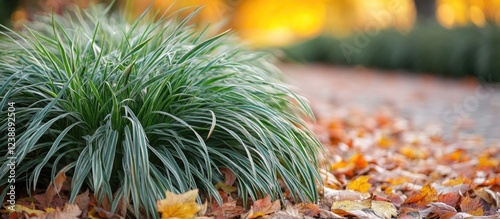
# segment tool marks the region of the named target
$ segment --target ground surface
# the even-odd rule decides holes
[[[384,107],[389,107],[421,129],[431,128],[435,131],[441,131],[446,139],[466,138],[473,136],[480,136],[489,142],[500,141],[500,87],[493,85],[483,84],[480,80],[468,79],[446,79],[425,75],[420,75],[401,72],[392,72],[360,68],[352,68],[321,65],[305,65],[283,64],[279,66],[286,75],[288,83],[296,87],[295,90],[307,98],[318,116],[323,119],[340,114],[347,109],[356,109],[364,111],[374,111]]]

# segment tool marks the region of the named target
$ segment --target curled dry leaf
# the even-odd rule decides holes
[[[63,170],[60,170],[54,179],[49,185],[46,191],[45,196],[45,202],[43,203],[44,207],[48,207],[57,193],[58,195],[65,181],[66,181],[65,168],[61,169]]]
[[[335,176],[324,169],[319,169],[320,174],[322,178],[324,186],[327,187],[331,189],[340,189],[342,188],[342,184]]]

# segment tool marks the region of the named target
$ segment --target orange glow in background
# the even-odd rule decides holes
[[[394,28],[402,32],[410,31],[416,21],[416,12],[414,0],[271,0],[135,0],[121,0],[122,4],[132,17],[137,17],[153,3],[153,11],[169,14],[179,10],[178,15],[186,16],[198,6],[204,6],[198,15],[194,17],[193,22],[207,24],[222,23],[225,27],[235,29],[242,39],[257,47],[276,46],[286,45],[322,34],[326,34],[338,37],[347,37],[358,31],[366,32],[387,28]],[[488,22],[493,23],[500,23],[500,0],[436,0],[436,19],[442,26],[449,28],[472,24],[482,27]],[[11,15],[14,22],[27,18],[26,10],[21,7]],[[72,2],[84,7],[95,0],[67,0],[66,2]],[[51,2],[59,2],[54,0],[44,0],[47,6]]]

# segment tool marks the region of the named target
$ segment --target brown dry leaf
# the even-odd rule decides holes
[[[39,219],[78,219],[82,213],[82,212],[77,205],[68,204],[67,203],[63,209],[64,210],[60,210],[58,206],[54,211],[40,216]]]
[[[87,209],[89,205],[90,201],[89,192],[88,188],[85,192],[80,194],[75,197],[75,200],[73,204],[77,205],[81,210]]]
[[[253,203],[252,208],[253,212],[256,212],[249,218],[256,218],[255,216],[261,213],[265,215],[271,214],[276,212],[280,210],[281,208],[281,204],[279,200],[275,200],[274,202],[271,202],[271,198],[268,194],[265,198],[261,199],[258,200]]]
[[[419,211],[416,209],[404,207],[401,207],[399,210],[399,214],[397,218],[400,219],[422,219],[422,216],[421,216]]]
[[[455,208],[451,206],[444,203],[439,202],[435,202],[430,204],[429,208],[420,211],[422,217],[431,218],[444,218],[454,216],[457,212]]]
[[[244,211],[243,207],[237,205],[237,201],[232,199],[229,195],[227,201],[223,202],[223,205],[221,206],[216,202],[212,202],[212,203],[209,210],[207,215],[210,216],[218,216],[223,215],[230,218],[235,217],[242,214]]]
[[[462,211],[475,216],[482,216],[484,215],[484,211],[483,209],[484,207],[480,197],[472,198],[470,196],[466,196],[462,201],[460,204],[460,207]]]
[[[175,218],[184,219],[193,218],[195,215],[201,208],[196,201],[198,194],[198,188],[179,195],[173,193],[166,190],[166,198],[162,200],[157,200],[157,206],[158,212],[160,212],[163,218]]]
[[[46,191],[45,196],[45,201],[43,204],[44,207],[48,207],[52,201],[55,195],[59,193],[65,181],[66,181],[65,168],[61,169],[63,170],[60,170],[54,179],[54,181],[50,183]]]
[[[426,206],[432,202],[437,200],[437,194],[436,189],[435,189],[428,184],[426,184],[421,190],[408,197],[403,204],[405,206],[416,207],[420,209],[422,209],[426,208]]]
[[[302,215],[313,217],[317,216],[321,211],[321,209],[318,205],[314,204],[308,204],[300,203],[295,206]]]
[[[110,212],[110,211],[100,207],[94,207],[92,211],[93,212],[97,213],[98,218],[110,219],[115,218],[120,218],[120,215]],[[92,213],[91,215],[93,215]]]
[[[370,178],[370,176],[361,176],[351,181],[346,185],[346,189],[360,192],[365,193],[369,192],[370,188],[371,188],[372,184],[368,183],[368,181]]]
[[[441,202],[446,204],[450,206],[456,206],[461,197],[459,193],[448,193],[444,194],[439,194],[437,200],[437,202]]]
[[[228,168],[222,167],[224,168],[220,168],[221,173],[225,174],[224,175],[224,184],[229,185],[227,186],[232,186],[234,183],[236,179],[236,176],[233,171]]]
[[[488,204],[493,208],[499,208],[500,206],[500,193],[496,193],[491,190],[487,188],[481,188],[474,191],[475,194],[480,197]]]

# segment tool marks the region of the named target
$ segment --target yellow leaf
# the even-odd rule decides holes
[[[16,204],[14,208],[15,210],[15,212],[20,212],[20,213],[24,211],[24,212],[28,213],[28,215],[34,214],[38,216],[45,214],[45,212],[43,211],[34,209],[34,205],[33,208],[30,208],[22,205]]]
[[[226,193],[229,194],[233,192],[237,191],[237,188],[232,186],[230,186],[222,182],[220,182],[215,185],[216,190],[217,189],[220,189]]]
[[[256,212],[258,213],[255,213],[248,218],[253,219],[255,219],[267,216],[265,214],[261,212]]]
[[[364,193],[367,193],[370,189],[372,185],[373,184],[368,183],[368,180],[371,178],[368,176],[361,176],[352,181],[347,184],[346,189],[347,189]]]
[[[179,195],[173,193],[168,191],[166,193],[166,198],[162,200],[157,200],[157,206],[158,212],[160,212],[162,216],[161,218],[164,219],[170,218],[189,219],[194,218],[195,215],[201,208],[196,201],[198,194],[198,188]]]

